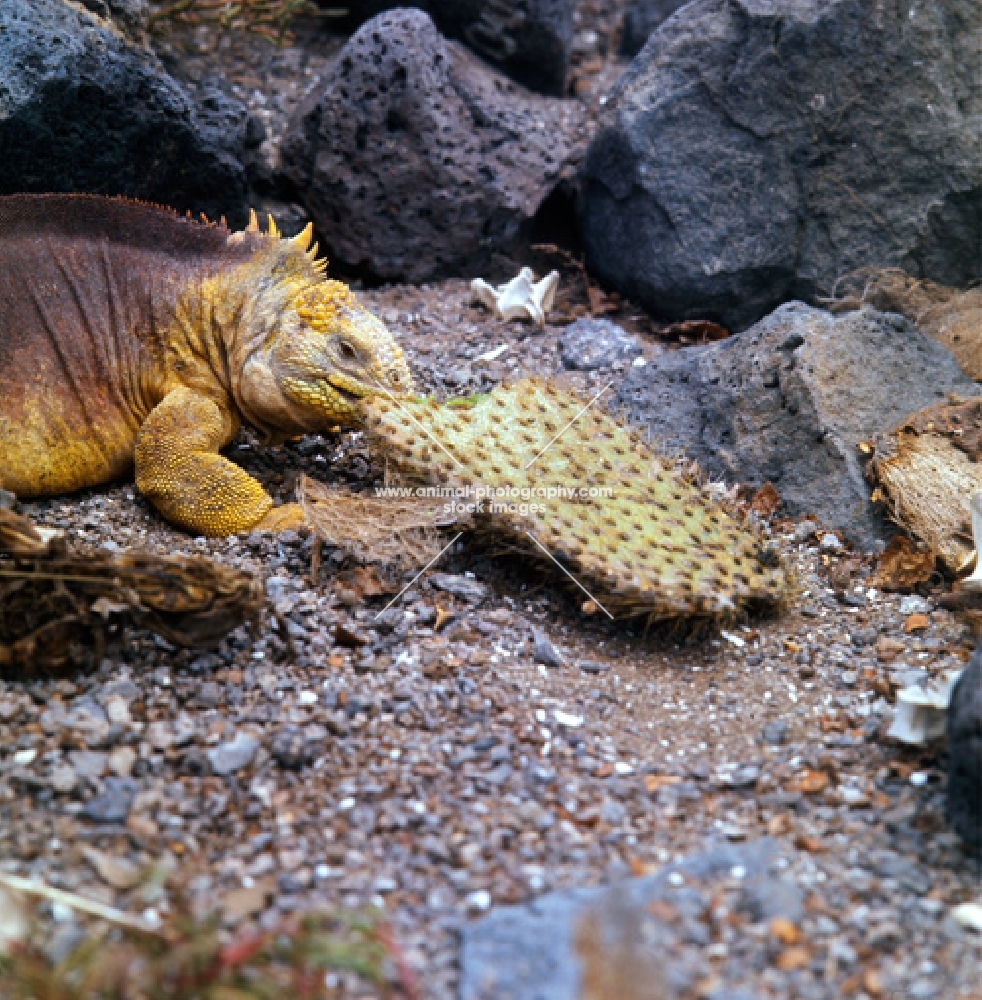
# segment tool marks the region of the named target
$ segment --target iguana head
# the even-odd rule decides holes
[[[257,259],[261,269],[248,278],[255,288],[248,310],[246,335],[238,337],[245,349],[234,391],[239,408],[250,423],[274,437],[292,433],[312,433],[336,425],[360,425],[363,421],[363,402],[374,395],[401,396],[412,390],[412,380],[401,349],[383,323],[363,307],[346,284],[323,278],[326,262],[316,259],[316,243],[311,249],[312,226],[293,239],[280,239],[271,220],[269,234],[263,234]],[[259,232],[253,221],[246,233]]]

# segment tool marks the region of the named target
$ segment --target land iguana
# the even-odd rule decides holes
[[[23,498],[53,496],[119,479],[135,467],[136,486],[169,521],[196,534],[225,535],[253,528],[278,530],[301,523],[297,504],[277,508],[257,480],[218,453],[246,422],[271,442],[361,421],[361,401],[378,393],[405,394],[412,386],[402,352],[382,323],[362,307],[346,285],[324,278],[326,262],[317,259],[310,226],[294,239],[281,238],[272,220],[263,234],[254,213],[246,230],[232,233],[223,223],[198,222],[159,207],[123,199],[61,194],[0,196],[0,486]]]

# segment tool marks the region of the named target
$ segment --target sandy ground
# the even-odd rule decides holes
[[[140,911],[137,892],[113,889],[85,857],[87,847],[139,865],[169,855],[200,907],[219,902],[230,930],[308,906],[382,905],[431,997],[454,996],[460,923],[558,887],[591,884],[651,870],[714,842],[777,836],[810,903],[802,925],[809,952],[802,964],[743,971],[761,996],[970,996],[977,982],[977,942],[949,914],[978,891],[978,871],[943,821],[943,759],[937,751],[913,753],[884,739],[891,694],[911,669],[938,672],[961,663],[972,644],[966,629],[927,600],[927,628],[904,632],[911,600],[876,590],[871,560],[821,546],[810,524],[777,523],[773,534],[800,587],[786,614],[689,641],[583,612],[580,599],[548,572],[463,538],[434,568],[483,589],[472,601],[435,588],[425,575],[378,620],[391,595],[361,596],[328,551],[316,581],[311,580],[311,541],[297,534],[195,540],[165,525],[127,484],[23,507],[37,522],[66,529],[73,546],[142,546],[158,552],[199,552],[263,575],[281,621],[235,632],[215,653],[195,654],[135,632],[110,647],[98,672],[68,681],[0,684],[0,855],[3,868]],[[556,344],[561,328],[501,324],[473,303],[463,281],[419,288],[395,286],[362,293],[402,340],[421,387],[447,394],[470,394],[523,371],[562,374]],[[286,501],[299,474],[360,488],[381,480],[382,469],[350,431],[264,450],[245,432],[229,453]],[[546,667],[533,657],[532,629],[546,632],[564,663]],[[214,757],[243,732],[257,737],[258,750],[239,761]],[[732,922],[731,934],[767,934],[748,918]],[[478,357],[504,343],[509,351],[489,365]],[[570,316],[584,307],[574,293],[559,304]],[[576,375],[585,390],[611,373]],[[649,355],[668,346],[638,334]],[[706,961],[721,970],[727,958],[718,948]]]
[[[378,904],[388,916],[427,997],[452,998],[458,981],[458,933],[462,923],[560,887],[597,884],[656,869],[718,841],[743,842],[770,834],[805,900],[796,952],[776,939],[768,962],[748,965],[742,944],[774,933],[752,914],[716,910],[706,914],[705,974],[689,995],[712,997],[736,981],[760,997],[977,997],[979,939],[952,920],[951,909],[979,892],[979,866],[965,856],[943,818],[943,751],[908,751],[885,738],[894,691],[914,671],[937,673],[962,663],[973,644],[965,628],[931,601],[882,593],[874,582],[875,561],[822,543],[811,524],[775,523],[774,540],[799,582],[786,613],[739,624],[726,634],[688,639],[583,612],[582,597],[549,572],[465,537],[432,570],[455,575],[471,600],[435,587],[428,573],[377,619],[392,595],[365,595],[328,550],[316,579],[311,570],[312,541],[301,533],[197,540],[168,527],[127,483],[22,508],[40,523],[65,529],[73,547],[143,547],[158,552],[202,553],[263,575],[275,612],[207,654],[177,650],[143,632],[112,643],[97,673],[61,681],[0,683],[0,868],[141,912],[146,906],[136,889],[117,888],[95,869],[91,848],[138,866],[166,857],[200,909],[217,905],[230,932],[306,907]],[[566,373],[557,346],[562,327],[588,310],[582,275],[562,256],[540,252],[529,261],[539,272],[562,269],[561,297],[546,329],[497,322],[473,302],[466,282],[360,291],[402,341],[421,389],[441,396],[468,395],[524,374],[548,375],[590,394],[618,372]],[[269,130],[268,157],[304,84],[337,46],[331,39],[270,54],[219,46],[202,33],[196,53],[181,55],[188,76],[202,78],[218,59]],[[266,450],[246,431],[228,451],[281,501],[290,500],[300,474],[360,489],[381,481],[383,470],[358,433],[326,434]],[[592,102],[615,68],[601,53],[612,17],[585,5],[577,62],[583,99]],[[626,303],[598,299],[651,356],[676,346],[663,329]],[[83,933],[80,925],[62,913],[50,946],[59,955]],[[562,661],[547,667],[533,656],[533,629],[546,633]],[[371,996],[362,985],[340,978],[343,996]],[[905,631],[911,611],[928,615],[926,627]]]

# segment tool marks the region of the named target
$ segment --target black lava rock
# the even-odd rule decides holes
[[[840,277],[865,266],[898,267],[949,286],[963,286],[982,276],[982,163],[977,140],[978,90],[974,80],[982,7],[976,0],[928,0],[917,7],[916,18],[882,16],[880,7],[865,0],[833,0],[819,4],[786,0],[757,4],[724,0],[694,0],[661,25],[618,83],[605,106],[583,169],[582,219],[588,266],[607,284],[663,316],[718,319],[731,329],[744,329],[783,300],[835,295]]]
[[[131,43],[97,15],[58,0],[2,0],[0,14],[0,193],[66,191],[126,195],[217,218],[224,214],[234,226],[245,222],[246,180],[240,157],[247,117],[242,105],[216,88],[204,88],[199,104],[169,76],[149,50]],[[113,13],[139,6],[115,1],[105,6]]]
[[[572,46],[574,0],[420,0],[412,5],[429,13],[442,33],[460,41],[500,71],[533,90],[557,96],[564,94]],[[352,0],[344,5],[349,12],[349,21],[358,24],[387,10],[410,5],[392,0]]]
[[[630,368],[611,406],[672,451],[682,451],[711,476],[758,486],[772,482],[792,518],[814,513],[827,529],[836,529],[857,544],[870,545],[891,533],[869,502],[871,488],[863,473],[866,459],[856,445],[898,425],[909,413],[934,403],[947,392],[976,396],[980,388],[962,373],[951,353],[896,315],[863,310],[838,316],[792,301],[743,333],[707,346],[689,347],[650,358],[644,367]]]
[[[491,70],[461,46],[443,39],[425,12],[400,8],[369,21],[350,39],[291,121],[282,149],[285,175],[295,186],[327,244],[330,260],[381,280],[427,281],[449,276],[482,275],[496,253],[513,253],[526,244],[535,216],[547,198],[571,172],[579,155],[584,113],[579,103],[535,96]]]

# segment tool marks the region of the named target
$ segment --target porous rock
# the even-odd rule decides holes
[[[429,0],[429,8],[442,32],[459,39],[483,58],[514,79],[533,89],[552,95],[563,96],[573,37],[573,0]]]
[[[782,300],[830,295],[841,276],[866,265],[895,266],[948,285],[964,286],[980,275],[979,241],[982,230],[982,161],[977,136],[982,93],[973,83],[982,8],[975,0],[927,0],[908,11],[857,0],[694,0],[661,25],[617,85],[606,105],[583,169],[583,227],[589,265],[605,282],[665,316],[714,318],[737,330],[749,325]]]
[[[574,172],[584,114],[579,104],[534,96],[486,67],[463,47],[442,38],[429,17],[419,10],[402,9],[382,14],[359,28],[292,119],[283,147],[284,167],[325,240],[330,259],[380,279],[419,282],[447,276],[480,275],[495,252],[507,252],[520,247],[540,206],[561,181]]]
[[[644,353],[638,341],[621,327],[609,320],[584,317],[576,320],[561,335],[559,345],[562,364],[566,369],[587,371],[611,368],[618,362],[630,363],[634,358]]]
[[[564,93],[572,45],[573,25],[573,0],[424,0],[412,6],[426,10],[444,34],[460,41],[505,74],[534,90],[559,97]],[[387,10],[407,5],[389,0],[356,0],[346,5],[352,20],[359,22]]]
[[[149,51],[130,42],[109,22],[80,6],[57,0],[3,0],[0,13],[0,194],[19,192],[73,191],[126,195],[217,218],[224,213],[234,225],[244,221],[246,193],[245,174],[238,157],[247,118],[243,106],[229,96],[206,95],[200,106],[167,74]],[[101,4],[112,14],[139,13],[139,4]]]
[[[978,395],[978,387],[961,372],[952,354],[921,334],[904,317],[864,310],[839,316],[794,301],[783,306],[746,332],[724,341],[656,356],[645,367],[630,369],[613,404],[633,422],[644,425],[670,452],[683,451],[711,476],[755,486],[773,483],[791,516],[816,515],[823,527],[841,531],[856,544],[870,545],[888,530],[869,501],[871,487],[864,477],[865,456],[857,446],[883,429],[897,425],[907,414],[952,393]]]
[[[952,692],[947,719],[948,751],[948,771],[947,812],[950,821],[968,848],[976,852],[982,852],[982,647],[975,652]]]

